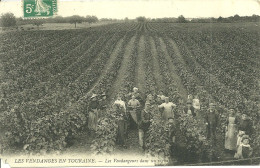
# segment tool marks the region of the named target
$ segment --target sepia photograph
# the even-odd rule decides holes
[[[260,165],[260,0],[0,0],[0,167],[46,167],[141,166],[251,166]]]

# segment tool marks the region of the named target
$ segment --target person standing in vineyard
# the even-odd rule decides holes
[[[231,108],[229,113],[229,117],[227,119],[226,133],[225,140],[225,149],[234,154],[233,152],[235,152],[237,148],[236,146],[237,142],[237,131],[238,133],[237,126],[237,118],[235,117],[235,113],[234,109]]]
[[[200,103],[198,95],[195,95],[194,100],[193,98],[192,104],[195,110],[195,114],[196,112],[197,114],[200,109]]]
[[[88,105],[88,110],[87,110],[89,114],[88,117],[88,127],[91,132],[91,135],[93,135],[93,131],[96,131],[97,127],[98,111],[98,106],[97,95],[95,94],[93,94],[90,99],[91,99]]]
[[[134,120],[137,125],[139,125],[141,120],[140,104],[140,103],[133,94],[132,96],[132,98],[133,99],[129,100],[128,104],[128,108],[131,116],[133,120]]]
[[[176,90],[175,92],[174,90],[173,97],[173,98],[177,105],[181,105],[182,101],[182,99],[180,93]]]
[[[161,104],[165,102],[166,95],[165,97],[162,90],[160,90],[159,93],[160,94],[156,96],[160,99],[158,99],[159,104]]]
[[[153,116],[151,112],[152,110],[153,96],[151,94],[147,96],[147,100],[146,101],[144,110],[142,111],[141,118],[141,124],[139,130],[139,143],[141,147],[142,147],[144,151],[145,149],[145,143],[147,136],[147,132],[150,126],[152,118],[153,118]]]
[[[168,118],[167,130],[168,134],[170,147],[169,146],[170,150],[170,161],[173,162],[174,162],[174,160],[176,157],[177,153],[176,150],[177,152],[176,136],[176,124],[173,117],[169,117],[171,118]]]
[[[174,115],[174,110],[176,106],[174,103],[170,102],[169,101],[169,97],[165,97],[165,103],[163,103],[157,107],[160,109],[163,109],[161,116],[162,116],[162,120],[164,121],[168,121],[168,118],[173,117],[174,119],[175,113]]]
[[[239,120],[238,129],[240,131],[244,131],[246,135],[252,136],[250,135],[252,135],[252,131],[253,127],[252,129],[252,124],[246,113],[243,113],[240,122]]]
[[[193,101],[193,95],[191,94],[189,94],[187,99],[189,100],[187,101]]]
[[[125,103],[122,99],[122,97],[119,93],[117,96],[117,100],[115,101],[113,105],[117,105],[121,107],[122,107],[122,108],[126,114],[126,107]]]
[[[139,94],[139,89],[136,87],[134,87],[133,90],[134,91],[128,94],[128,95],[131,99],[133,95],[134,97],[135,95],[135,98],[140,102],[138,103],[143,104],[143,101],[140,92]]]
[[[184,109],[184,113],[189,114],[187,115],[192,115],[194,118],[196,116],[195,109],[192,105],[192,102],[188,100],[187,103],[187,105]]]
[[[219,115],[215,107],[215,104],[214,103],[210,103],[209,106],[209,110],[206,112],[205,119],[207,131],[207,138],[213,140],[213,143],[215,146],[216,142],[216,130],[218,123],[219,119]]]
[[[100,111],[99,110],[100,114],[99,112],[99,117],[103,115],[105,108],[106,110],[107,103],[106,94],[104,93],[102,93],[99,100],[98,104],[98,108]]]
[[[127,116],[125,102],[121,100],[121,96],[119,94],[118,97],[113,106],[116,109],[117,113],[117,121],[118,127],[117,136],[116,140],[117,144],[122,146],[126,149],[125,142],[127,135]]]

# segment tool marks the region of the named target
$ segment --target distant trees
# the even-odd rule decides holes
[[[233,16],[227,17],[209,18],[190,18],[188,19],[181,15],[177,18],[172,17],[156,18],[147,18],[143,16],[136,17],[135,19],[130,19],[127,17],[123,18],[125,19],[121,19],[103,18],[99,19],[95,16],[87,15],[86,17],[78,16],[80,15],[75,15],[68,17],[57,16],[52,18],[47,18],[42,20],[38,19],[37,20],[23,19],[22,17],[18,18],[15,17],[13,13],[7,13],[0,16],[0,26],[5,27],[10,27],[18,25],[32,24],[37,26],[38,27],[44,23],[70,23],[75,25],[75,29],[77,27],[77,23],[80,23],[85,22],[90,24],[95,23],[100,21],[103,22],[130,22],[134,21],[141,22],[153,22],[170,23],[168,22],[175,23],[218,23],[216,22],[223,23],[244,22],[260,22],[260,16],[256,15],[248,16],[240,16],[237,14]]]
[[[220,16],[217,20],[217,22],[222,22],[223,21],[223,17]]]
[[[168,18],[164,17],[166,18],[158,18],[154,19],[154,18],[149,21],[156,22],[167,23],[172,22],[176,22],[177,18]]]
[[[57,16],[53,18],[52,17],[53,22],[58,23],[64,23],[68,22],[68,19],[61,16]]]
[[[238,21],[240,20],[240,16],[236,14],[237,15],[233,15],[235,16],[230,20],[237,22],[235,21]]]
[[[237,13],[236,15],[225,18],[219,17],[217,20],[217,22],[227,23],[240,22],[260,22],[260,16],[256,15],[248,16],[239,16]]]
[[[16,19],[13,13],[5,13],[7,14],[3,14],[0,19],[1,23],[0,21],[2,27],[9,27],[16,26]]]
[[[75,24],[75,29],[77,24],[78,23],[82,23],[84,21],[84,17],[82,17],[78,15],[72,15],[74,16],[69,17],[69,21],[71,24]]]
[[[147,19],[143,16],[139,16],[141,17],[137,17],[136,20],[139,22],[145,22],[146,20]]]
[[[181,15],[177,18],[177,22],[180,23],[186,23],[187,21],[183,15]]]
[[[93,23],[95,23],[99,21],[97,17],[95,16],[93,16],[87,15],[85,21],[90,24]]]
[[[127,22],[129,21],[128,17],[125,17],[124,21]]]

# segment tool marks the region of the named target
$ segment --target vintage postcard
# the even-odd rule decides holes
[[[254,0],[49,0],[0,0],[0,167],[67,167],[114,166],[189,166],[212,165],[260,165],[260,16],[260,0]]]

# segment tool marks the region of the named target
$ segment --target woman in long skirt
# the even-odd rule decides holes
[[[95,94],[93,94],[91,98],[91,101],[89,102],[88,109],[89,114],[88,117],[88,127],[90,130],[91,131],[96,131],[97,129],[98,112],[98,106],[97,95]]]
[[[238,133],[237,124],[237,120],[235,116],[235,112],[234,109],[230,109],[229,118],[228,116],[226,129],[225,144],[225,149],[227,149],[227,150],[235,152],[236,151],[237,139],[237,131]]]
[[[121,100],[121,95],[118,95],[117,99],[113,105],[114,110],[116,110],[117,118],[118,129],[117,134],[116,142],[117,144],[126,148],[125,144],[127,133],[127,116],[125,102]]]

